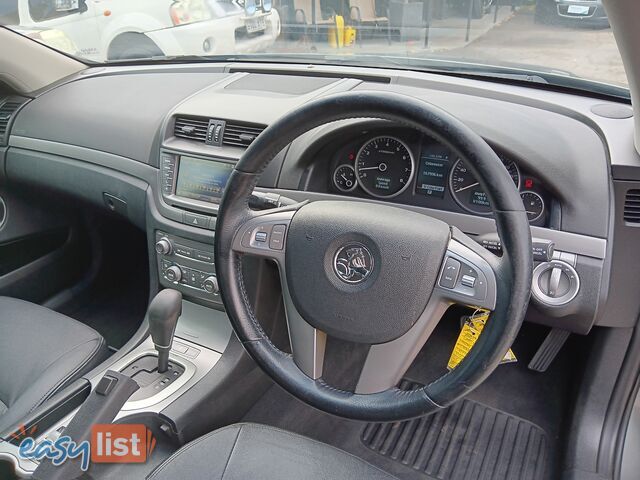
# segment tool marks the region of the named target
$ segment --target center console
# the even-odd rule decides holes
[[[140,387],[124,404],[114,419],[113,424],[137,417],[139,423],[144,417],[152,416],[160,419],[159,429],[167,433],[173,428],[170,414],[163,417],[158,415],[206,377],[221,359],[231,339],[231,328],[226,315],[222,312],[183,300],[181,315],[178,320],[168,358],[168,370],[163,374],[157,374],[158,352],[152,338],[148,337],[132,350],[102,366],[87,377],[89,381],[81,379],[66,390],[70,392],[62,396],[57,403],[43,405],[47,408],[31,421],[27,419],[24,427],[33,434],[37,446],[46,440],[54,443],[75,417],[91,390],[95,389],[108,370],[119,372],[135,380]],[[0,460],[7,460],[13,463],[17,476],[29,478],[40,464],[19,454],[19,439],[7,435],[4,440],[0,439]]]
[[[164,149],[160,153],[160,188],[162,200],[175,211],[179,212],[182,223],[191,227],[211,230],[215,229],[215,215],[225,187],[235,164],[234,160],[214,158],[192,154],[185,154],[175,151]],[[221,305],[213,255],[213,244],[198,241],[169,233],[159,229],[154,234],[157,267],[161,286],[177,289],[185,295],[216,304]]]
[[[157,266],[160,277],[160,284],[166,287],[174,288],[186,295],[221,305],[218,284],[215,272],[213,245],[195,241],[170,234],[160,230],[155,231],[155,248],[157,260]]]

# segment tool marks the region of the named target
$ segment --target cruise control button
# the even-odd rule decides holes
[[[461,265],[459,261],[450,257],[446,259],[446,260],[440,280],[439,285],[445,288],[454,288],[456,284],[460,269]]]

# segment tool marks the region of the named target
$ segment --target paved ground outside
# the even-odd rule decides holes
[[[484,35],[467,45],[449,53],[489,62],[501,61],[544,66],[570,72],[582,77],[599,80],[627,86],[627,82],[620,55],[610,28],[597,29],[578,26],[556,25],[542,25],[534,23],[532,10],[523,9],[507,21],[489,31]]]
[[[358,54],[422,57],[441,57],[493,64],[505,62],[524,65],[537,65],[575,74],[590,79],[626,86],[627,82],[621,59],[610,28],[593,28],[575,24],[563,24],[553,25],[539,24],[534,21],[534,11],[532,7],[523,7],[514,12],[508,7],[500,7],[495,24],[493,10],[481,19],[472,20],[469,41],[465,40],[467,19],[461,15],[433,21],[429,30],[428,44],[425,48],[424,31],[418,39],[400,42],[395,39],[389,43],[385,31],[377,30],[372,38],[364,38],[354,46],[337,50],[329,46],[324,37],[311,41],[279,41],[276,50],[282,52],[314,52],[346,56]]]

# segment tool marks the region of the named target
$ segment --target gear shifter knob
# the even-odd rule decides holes
[[[163,373],[167,371],[169,355],[178,318],[182,312],[182,295],[179,291],[172,289],[165,289],[160,292],[154,297],[149,306],[148,311],[149,330],[156,350],[158,351],[158,372]]]

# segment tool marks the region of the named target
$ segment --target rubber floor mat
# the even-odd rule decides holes
[[[370,423],[365,426],[361,438],[364,445],[382,455],[438,479],[447,480],[544,480],[548,443],[545,432],[531,422],[470,400],[464,399],[445,409],[434,414],[407,421],[390,423]],[[403,379],[400,389],[409,390],[422,386]]]

